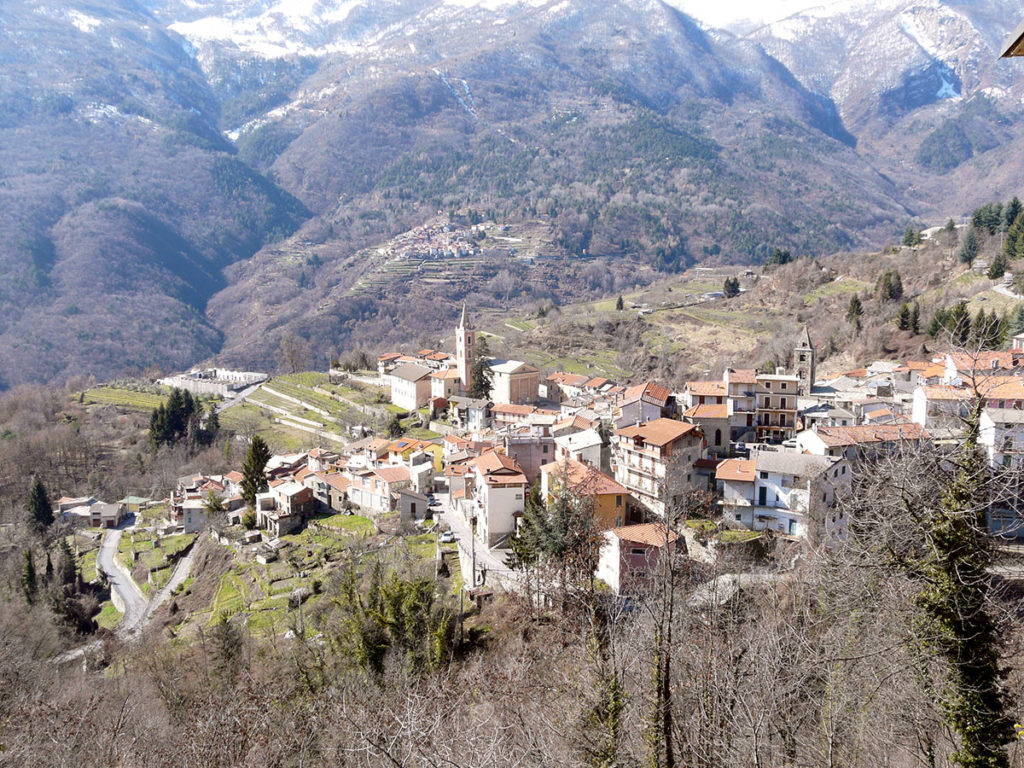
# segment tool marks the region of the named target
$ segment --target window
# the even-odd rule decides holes
[[[780,408],[782,409],[786,409],[787,407],[787,398],[781,398],[780,401]]]
[[[763,479],[767,479],[768,477],[768,472],[764,471],[760,471],[760,478]]]
[[[715,434],[715,445],[720,447],[722,440],[722,436],[721,429],[716,429]]]
[[[622,517],[620,516],[616,516],[615,521],[615,526],[618,527],[622,525]]]
[[[780,385],[780,389],[784,389],[783,390],[787,389],[787,383],[785,382],[781,382]]]
[[[616,495],[615,504],[618,508],[622,506],[622,495]]]
[[[549,452],[549,447],[548,445],[544,445],[542,451],[545,455],[546,454]]]
[[[643,548],[634,548],[636,547],[630,549],[630,555],[637,556],[645,556],[647,551]]]
[[[740,521],[741,519],[741,515],[740,513],[736,513],[734,516],[736,521]]]
[[[519,493],[515,495],[516,500],[522,500],[523,498],[523,494],[521,493]]]

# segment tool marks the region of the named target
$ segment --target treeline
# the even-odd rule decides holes
[[[211,445],[219,431],[219,419],[216,409],[212,407],[207,415],[201,401],[186,390],[174,388],[167,401],[152,411],[149,427],[149,439],[151,446],[155,449],[165,445],[174,445],[184,440],[190,447],[203,447]]]
[[[966,301],[961,301],[952,307],[937,309],[927,330],[928,336],[932,338],[942,337],[950,339],[957,346],[968,346],[980,349],[1000,349],[1008,338],[1024,331],[1024,304],[1019,305],[1012,317],[999,315],[994,308],[989,314],[982,308],[972,319]]]
[[[1014,197],[1008,203],[994,202],[977,208],[973,213],[969,224],[960,240],[957,256],[961,263],[972,264],[977,257],[981,247],[981,239],[986,236],[990,237],[1000,234],[1004,235],[1002,247],[997,251],[988,267],[987,276],[991,279],[1000,279],[1010,268],[1011,261],[1024,257],[1024,206],[1018,198]]]

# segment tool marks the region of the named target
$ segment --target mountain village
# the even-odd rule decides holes
[[[545,504],[563,493],[586,501],[601,546],[595,574],[615,595],[642,591],[666,548],[712,564],[725,546],[766,538],[800,547],[801,542],[827,543],[846,537],[851,520],[843,501],[862,463],[928,442],[957,446],[971,401],[984,400],[979,437],[993,474],[1017,466],[1024,440],[1024,333],[1014,338],[1010,351],[941,354],[929,360],[878,363],[818,379],[816,347],[806,327],[793,346],[791,367],[765,371],[727,368],[720,380],[689,381],[678,393],[653,381],[628,384],[560,371],[545,373],[525,362],[486,357],[477,368],[478,333],[465,306],[455,334],[455,353],[423,348],[414,354],[380,354],[376,378],[400,413],[419,415],[437,437],[426,439],[403,434],[367,434],[346,445],[271,456],[264,469],[266,487],[249,510],[242,497],[243,473],[186,475],[158,502],[132,496],[109,505],[90,498],[61,498],[54,513],[81,526],[104,529],[131,525],[131,514],[156,504],[167,513],[151,525],[157,537],[210,531],[213,538],[266,565],[279,557],[288,537],[328,515],[397,516],[399,530],[433,530],[438,543],[456,544],[466,590],[517,590],[521,577],[510,564],[510,555],[531,495]],[[162,382],[200,394],[242,399],[265,379],[261,374],[199,369]],[[988,515],[989,532],[1009,539],[1024,535],[1022,510],[994,504]],[[488,397],[469,397],[475,371],[486,371]],[[332,368],[331,379],[343,381],[352,374]]]

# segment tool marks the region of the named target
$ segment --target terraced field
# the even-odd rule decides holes
[[[107,386],[102,386],[85,390],[82,394],[82,402],[88,405],[110,405],[131,410],[150,412],[166,401],[166,395]]]

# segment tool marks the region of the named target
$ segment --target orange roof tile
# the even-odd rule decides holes
[[[721,404],[697,404],[686,410],[684,414],[687,418],[702,419],[728,419],[728,406],[725,402]]]
[[[629,387],[624,394],[624,401],[631,401],[646,396],[651,399],[661,403],[665,403],[671,395],[671,391],[666,387],[650,382],[646,382],[641,384]]]
[[[641,438],[644,442],[659,446],[663,446],[697,430],[695,425],[666,418],[660,418],[649,422],[635,425],[621,430],[617,430],[616,434],[629,438]]]
[[[755,473],[756,461],[753,459],[742,459],[734,458],[722,461],[718,466],[716,470],[716,480],[739,482],[753,482],[755,478]]]
[[[565,459],[560,461],[548,463],[541,466],[541,471],[560,479],[565,475],[573,493],[581,495],[622,495],[628,493],[627,489],[611,477],[592,466],[572,459]]]
[[[686,389],[691,395],[704,396],[725,396],[727,393],[724,381],[691,381],[686,383]]]
[[[828,427],[824,426],[818,427],[815,434],[829,447],[836,447],[908,440],[917,440],[926,437],[926,432],[918,423],[908,424],[888,424]]]
[[[516,416],[526,416],[534,413],[537,409],[533,406],[517,404],[496,404],[491,408],[492,414],[504,414]]]
[[[756,384],[756,369],[729,369],[729,383],[752,384]]]
[[[663,523],[646,523],[642,524],[613,528],[609,531],[622,541],[653,546],[663,546],[668,538],[669,543],[674,543],[678,538],[678,534],[667,529]]]

